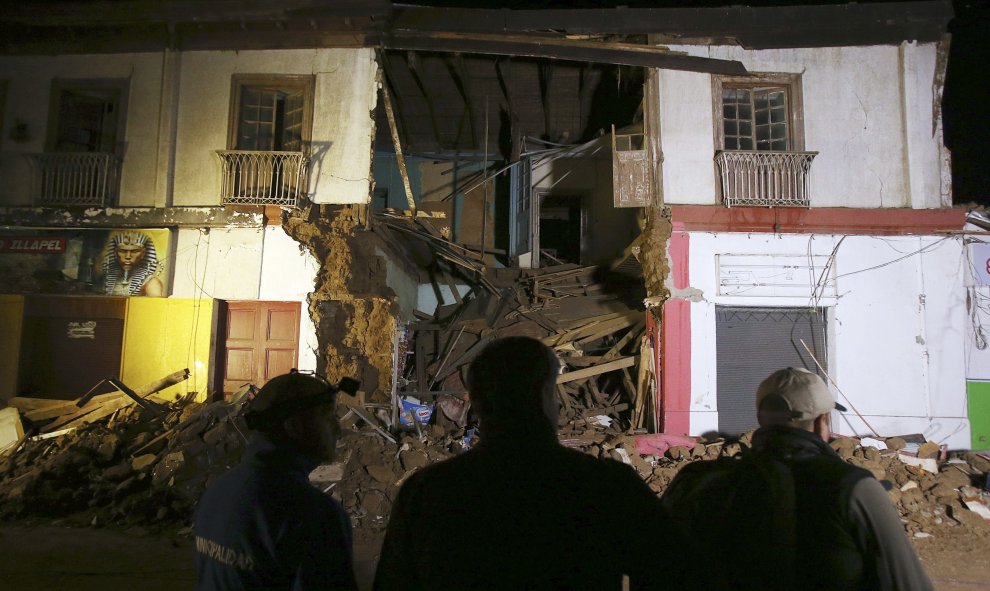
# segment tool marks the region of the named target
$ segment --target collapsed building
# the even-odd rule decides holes
[[[134,387],[188,367],[189,376],[154,395],[220,410],[236,392],[295,367],[362,381],[361,397],[347,407],[350,420],[389,450],[361,448],[363,473],[394,486],[409,469],[444,456],[416,447],[432,436],[450,454],[470,436],[471,416],[461,371],[485,342],[500,335],[529,334],[555,347],[567,367],[558,384],[565,442],[608,455],[644,435],[736,437],[755,428],[754,393],[760,378],[785,365],[823,372],[852,412],[833,418],[837,434],[881,438],[909,435],[957,450],[990,448],[989,367],[982,324],[989,316],[982,217],[953,206],[940,118],[952,9],[945,1],[827,6],[496,11],[400,5],[380,0],[237,8],[137,0],[126,11],[94,12],[92,2],[62,2],[43,12],[24,4],[0,15],[5,42],[0,53],[0,179],[0,314],[7,329],[0,336],[0,397],[35,437],[31,417],[55,412],[41,402],[118,395],[119,384]],[[182,430],[197,449],[176,455],[183,409],[171,409],[174,423],[134,445],[13,440],[19,454],[93,447],[55,470],[74,475],[87,459],[121,464],[110,497],[172,481],[179,468],[225,438]],[[12,455],[4,472],[19,480],[4,495],[49,482]],[[369,515],[384,511],[365,488],[353,498]],[[98,429],[115,410],[77,422],[74,430]],[[666,469],[654,460],[648,479],[662,483]],[[375,453],[398,454],[399,465],[371,461]]]

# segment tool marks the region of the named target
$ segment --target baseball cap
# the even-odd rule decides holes
[[[773,408],[786,409],[790,414],[790,419],[796,421],[805,421],[814,419],[833,410],[846,411],[845,407],[837,403],[835,398],[823,380],[817,375],[804,369],[790,367],[773,372],[759,386],[756,393],[756,405],[758,411],[766,403]]]
[[[244,416],[249,428],[262,431],[271,431],[280,429],[283,421],[298,412],[321,406],[334,404],[337,387],[331,384],[321,377],[314,374],[304,373],[294,369],[288,373],[273,378],[263,386],[249,404]]]

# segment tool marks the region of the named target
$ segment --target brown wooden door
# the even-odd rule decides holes
[[[226,396],[236,391],[245,384],[252,383],[260,387],[273,377],[287,372],[297,364],[299,336],[300,302],[239,301],[235,302],[224,302],[221,318],[224,337],[223,349],[219,353],[222,369],[223,392]]]

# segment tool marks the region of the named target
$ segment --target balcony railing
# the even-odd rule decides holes
[[[716,153],[715,160],[720,179],[722,200],[725,206],[781,206],[810,207],[810,166],[817,152],[726,151]]]
[[[222,163],[221,196],[222,204],[263,204],[296,207],[300,196],[306,193],[308,160],[301,152],[225,150],[216,151]]]
[[[36,171],[34,192],[36,204],[45,205],[54,205],[67,206],[78,205],[104,207],[116,204],[120,180],[120,161],[115,155],[107,153],[69,152],[33,154],[27,157]]]

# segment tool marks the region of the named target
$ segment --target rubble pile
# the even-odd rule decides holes
[[[446,459],[464,451],[464,436],[432,428],[423,431],[422,436],[412,433],[402,434],[394,444],[379,436],[371,430],[347,430],[338,446],[338,458],[334,464],[317,468],[309,477],[313,484],[339,501],[351,517],[357,542],[378,538],[383,534],[396,496],[401,485],[409,475],[426,466]]]
[[[74,522],[96,525],[139,525],[156,528],[189,526],[196,501],[213,478],[238,462],[248,435],[241,413],[241,402],[204,404],[182,400],[151,410],[133,404],[65,433],[25,438],[16,449],[0,459],[0,518],[44,517],[55,518],[70,516]],[[460,453],[477,441],[473,428],[430,424],[389,432],[377,416],[388,414],[381,407],[342,394],[338,412],[343,428],[336,462],[318,467],[309,477],[316,487],[340,501],[353,520],[357,542],[379,538],[384,531],[399,487],[413,472]],[[990,524],[977,512],[990,505],[986,485],[990,456],[974,452],[946,453],[936,443],[910,444],[900,437],[883,440],[839,438],[830,443],[840,456],[889,483],[889,494],[904,519],[907,531],[917,536],[936,535],[945,528],[960,527],[990,535]],[[561,444],[591,455],[616,459],[634,467],[653,490],[660,495],[681,468],[693,461],[743,454],[749,446],[752,432],[736,440],[712,440],[657,434],[639,434],[594,422],[578,432],[572,419],[561,433]]]
[[[437,306],[432,315],[417,311],[417,321],[409,325],[398,378],[397,396],[419,405],[439,407],[442,425],[466,426],[470,409],[464,384],[464,370],[487,343],[499,337],[526,336],[539,339],[555,350],[565,366],[558,380],[565,434],[578,435],[595,423],[617,434],[647,428],[655,424],[656,410],[652,402],[653,358],[643,303],[645,293],[635,247],[609,266],[560,265],[536,269],[486,269],[481,254],[448,241],[425,219],[383,215],[379,218],[389,231],[382,234],[394,251],[427,262],[428,275],[440,302],[454,299],[453,303]],[[457,284],[471,286],[463,295]]]
[[[230,412],[237,407],[221,403],[209,405],[180,400],[166,406],[158,405],[153,410],[135,405],[119,409],[111,415],[54,435],[27,438],[0,462],[0,517],[8,518],[29,516],[58,517],[71,515],[95,525],[110,524],[152,524],[185,523],[211,475],[223,472],[239,460],[245,429]]]
[[[895,437],[882,440],[839,437],[829,444],[847,462],[870,471],[884,485],[903,520],[907,531],[918,538],[936,535],[941,529],[960,526],[990,536],[990,493],[987,489],[990,455],[976,452],[960,452],[946,453],[934,442],[909,445],[903,438]],[[595,444],[592,453],[607,452],[612,457],[632,465],[657,494],[662,492],[679,470],[692,461],[740,456],[749,449],[752,436],[751,431],[736,440],[696,441],[681,441],[679,445],[661,446],[655,454],[640,455],[628,439],[609,449],[608,445]]]

